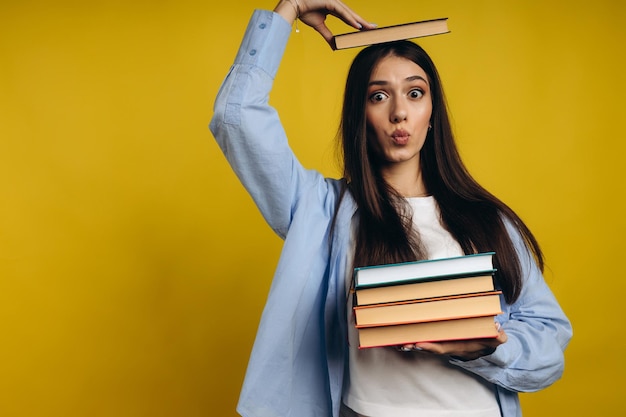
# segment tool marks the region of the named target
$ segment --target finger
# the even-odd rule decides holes
[[[419,342],[414,345],[417,349],[433,353],[439,354],[443,353],[442,344],[442,343]]]
[[[419,351],[423,350],[415,345],[417,344],[406,344],[404,345],[400,345],[395,348],[399,351],[405,352],[415,351]]]
[[[503,329],[500,329],[500,330],[496,339],[499,343],[499,344],[503,344],[504,343],[508,340],[508,336],[507,335]]]
[[[489,339],[485,341],[476,340],[472,341],[457,341],[447,342],[425,343],[417,343],[416,345],[424,350],[435,354],[444,355],[455,355],[464,356],[464,355],[482,351],[487,345],[489,343],[493,342],[493,339]]]
[[[313,29],[320,33],[329,44],[334,48],[334,41],[333,34],[323,21],[320,24],[313,26]]]
[[[337,1],[337,5],[330,9],[329,10],[330,13],[341,20],[345,23],[357,29],[372,29],[376,28],[376,25],[366,20],[343,3],[341,1]]]

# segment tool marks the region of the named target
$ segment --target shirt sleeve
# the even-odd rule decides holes
[[[284,238],[290,225],[299,195],[307,186],[324,188],[324,180],[318,172],[305,170],[293,154],[277,113],[268,103],[271,89],[291,31],[291,26],[278,14],[264,10],[255,10],[250,20],[234,62],[218,93],[214,107],[214,113],[209,127],[222,151],[243,185],[252,197],[266,220],[278,235]]]
[[[502,315],[497,317],[508,337],[508,341],[501,345],[490,355],[468,362],[453,360],[452,363],[475,373],[508,390],[516,392],[534,392],[549,386],[561,377],[564,369],[564,351],[572,336],[571,324],[545,281],[541,272],[518,232],[513,229],[511,225],[506,224],[515,245],[521,262],[524,282],[520,297],[511,305],[506,306]]]

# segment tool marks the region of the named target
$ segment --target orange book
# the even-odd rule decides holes
[[[446,279],[411,283],[400,285],[394,285],[355,289],[356,305],[365,305],[396,302],[428,298],[493,291],[494,289],[493,274],[485,275],[465,277],[461,277]]]
[[[471,294],[465,294],[456,296],[424,299],[405,302],[359,306],[354,306],[354,311],[357,328],[379,326],[447,320],[480,316],[494,316],[501,313],[500,297],[501,291],[492,291],[483,293]]]
[[[401,345],[420,342],[433,342],[490,338],[496,338],[498,334],[493,316],[485,316],[460,319],[388,326],[363,328],[358,330],[359,336],[359,348],[366,348]]]

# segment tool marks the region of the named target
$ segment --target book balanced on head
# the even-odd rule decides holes
[[[335,49],[345,49],[387,42],[409,39],[448,33],[447,18],[433,19],[413,22],[367,30],[346,33],[334,36]]]

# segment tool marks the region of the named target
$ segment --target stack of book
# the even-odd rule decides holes
[[[418,342],[460,340],[498,337],[493,317],[501,313],[500,292],[495,290],[493,278],[495,271],[493,264],[494,251],[449,258],[354,268],[354,311],[360,348],[409,344]]]

